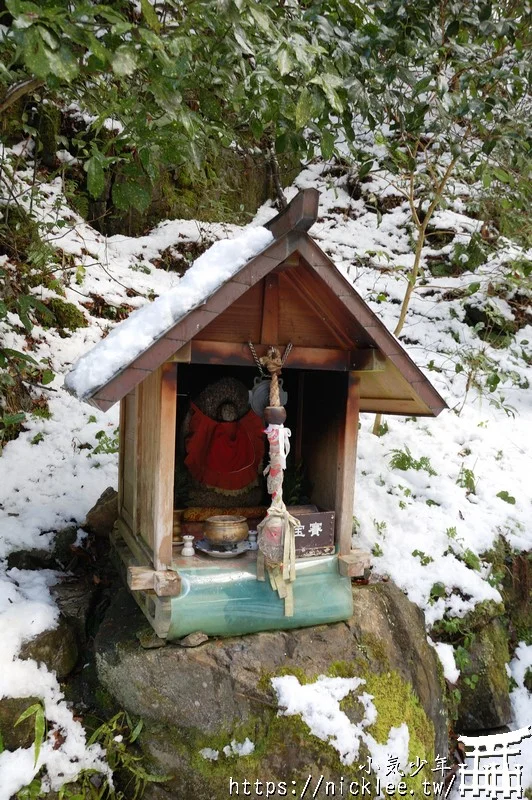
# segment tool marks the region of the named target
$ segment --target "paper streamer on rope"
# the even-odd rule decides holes
[[[259,549],[257,559],[257,578],[264,581],[266,569],[272,588],[278,592],[280,598],[284,599],[286,616],[293,616],[294,606],[292,584],[295,580],[295,529],[300,523],[288,511],[284,503],[282,494],[283,480],[283,471],[286,467],[286,458],[290,450],[290,430],[281,425],[269,425],[265,432],[269,441],[270,453],[270,462],[265,471],[267,475],[267,487],[272,500],[265,519],[258,525],[258,539]]]

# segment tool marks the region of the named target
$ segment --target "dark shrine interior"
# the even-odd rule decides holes
[[[282,372],[283,387],[288,396],[286,406],[287,418],[285,424],[291,431],[290,448],[285,476],[285,502],[292,505],[311,503],[322,509],[333,510],[335,506],[338,448],[338,424],[343,415],[347,380],[346,373],[323,370],[303,370],[286,367]],[[179,363],[177,379],[177,409],[174,508],[198,505],[187,496],[190,479],[184,462],[186,455],[185,444],[190,407],[203,390],[222,379],[230,377],[238,380],[250,391],[259,375],[257,367],[186,364]],[[235,495],[232,505],[241,507],[269,504],[265,478],[262,474],[263,465],[258,471],[259,485],[261,489],[259,502],[256,493],[252,501]],[[231,508],[226,500],[219,505]],[[267,447],[263,463],[267,463]]]

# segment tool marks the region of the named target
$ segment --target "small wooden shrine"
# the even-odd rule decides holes
[[[81,392],[70,374],[65,384],[83,399],[104,410],[120,401],[119,516],[112,541],[125,571],[129,587],[159,636],[174,639],[195,631],[223,635],[317,624],[347,619],[352,613],[351,578],[365,567],[352,546],[356,446],[360,411],[435,417],[446,404],[397,341],[307,232],[318,216],[318,191],[310,189],[300,192],[286,209],[265,226],[271,233],[268,244],[221,285],[175,319],[139,353],[114,365],[112,377]],[[271,384],[264,366],[270,346],[281,360],[280,404],[286,408],[292,446],[284,471],[284,498],[293,527],[296,561],[292,564],[293,606],[288,613],[280,580],[257,580],[257,549],[246,540],[218,550],[203,538],[209,518],[242,518],[253,532],[267,515],[269,502],[264,475],[268,452],[262,416]],[[194,537],[194,555],[183,555],[183,537]],[[130,318],[126,323],[134,334],[135,319]]]

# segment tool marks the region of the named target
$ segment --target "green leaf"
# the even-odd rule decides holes
[[[41,381],[42,385],[47,385],[53,381],[55,376],[55,375],[53,371],[49,369],[45,369],[42,374]]]
[[[236,26],[233,31],[233,35],[235,39],[242,49],[245,54],[251,55],[255,55],[252,47],[244,32],[240,26]]]
[[[327,160],[331,158],[333,154],[334,150],[335,143],[335,139],[332,133],[328,130],[324,130],[322,134],[321,145],[321,152],[324,159]]]
[[[97,5],[97,13],[113,25],[117,25],[124,21],[124,17],[120,13],[116,11],[108,5]]]
[[[139,37],[154,50],[162,51],[164,47],[163,42],[159,36],[152,30],[145,29],[139,28],[138,33]],[[151,4],[149,8],[152,8]]]
[[[256,6],[251,6],[250,9],[252,15],[259,28],[265,33],[270,34],[272,30],[269,17],[262,11]]]
[[[0,419],[4,427],[10,427],[18,425],[25,421],[26,417],[25,413],[20,412],[13,414],[4,414]],[[21,716],[14,725],[21,721],[26,718]],[[27,712],[23,712],[24,715]],[[29,716],[30,714],[26,715]]]
[[[344,105],[337,92],[336,89],[343,86],[343,80],[333,73],[326,73],[312,80],[313,83],[317,83],[323,90],[327,99],[334,110],[339,113],[342,113],[344,109]]]
[[[4,352],[8,356],[13,359],[26,362],[33,365],[38,365],[38,362],[33,357],[26,353],[21,352],[10,348],[4,348],[0,352]],[[51,319],[53,317],[48,310],[47,308],[46,310]]]
[[[299,97],[296,107],[295,119],[296,125],[296,129],[304,128],[307,123],[311,118],[313,109],[312,98],[310,91],[306,88],[304,88]]]
[[[39,19],[41,15],[41,10],[37,4],[30,2],[20,2],[20,0],[7,0],[6,6],[7,10],[11,13],[14,18],[14,27],[18,29],[26,29]]]
[[[42,711],[42,707],[40,703],[33,704],[23,711],[15,723],[15,727],[22,722],[27,719],[34,714],[36,714],[38,710]]]
[[[504,490],[495,495],[504,501],[509,504],[514,505],[516,504],[516,500],[515,497],[511,496],[506,490]]]
[[[277,153],[282,153],[286,152],[287,147],[288,143],[288,135],[285,131],[276,138],[275,147]]]
[[[43,78],[47,77],[51,70],[48,54],[40,37],[36,29],[27,30],[24,40],[23,49],[24,61],[27,68],[32,74],[39,78]]]
[[[126,33],[130,31],[133,27],[133,25],[124,19],[122,19],[112,26],[112,32],[114,35],[122,37]]]
[[[480,22],[486,21],[490,18],[492,11],[492,3],[487,3],[480,7],[478,17]]]
[[[50,66],[50,72],[57,78],[70,82],[77,76],[79,70],[77,61],[71,51],[66,46],[61,46],[58,51],[47,51],[47,55]]]
[[[92,155],[85,163],[84,167],[87,173],[87,188],[92,197],[97,198],[101,195],[105,187],[105,175],[101,160],[97,155]]]
[[[39,33],[45,44],[49,49],[54,50],[58,49],[59,43],[56,37],[46,28],[40,25],[38,28]]]
[[[371,160],[362,164],[358,172],[358,178],[360,179],[368,175],[371,170],[374,163],[374,162],[375,161]]]
[[[32,298],[27,295],[21,295],[17,301],[17,311],[20,319],[24,327],[28,333],[31,332],[33,325],[29,317],[28,312],[32,305]]]
[[[135,71],[137,64],[137,56],[134,50],[129,45],[121,45],[116,51],[112,59],[112,68],[114,73],[122,77],[130,75]]]
[[[144,724],[143,720],[141,718],[137,724],[132,732],[130,737],[129,738],[129,742],[132,743],[137,739],[141,732]]]
[[[436,582],[431,588],[429,602],[432,601],[433,604],[437,598],[442,598],[446,596],[447,592],[445,585],[441,582]]]
[[[486,380],[486,384],[491,392],[495,391],[498,385],[500,384],[501,380],[500,376],[495,372],[489,374]]]
[[[89,33],[88,39],[89,45],[90,50],[95,57],[104,63],[108,62],[111,56],[111,54],[101,43],[94,35]]]
[[[445,32],[445,38],[451,38],[456,36],[459,32],[460,28],[460,24],[458,20],[453,20],[448,26]]]
[[[282,77],[290,73],[293,68],[293,62],[291,56],[288,51],[284,46],[279,51],[277,55],[277,66]]]
[[[157,33],[159,33],[161,26],[155,10],[151,3],[147,0],[140,0],[142,14],[148,26],[153,29]]]
[[[158,176],[158,170],[154,152],[148,146],[139,151],[139,155],[141,163],[146,173],[153,182]]]
[[[432,79],[432,75],[430,75],[423,78],[416,83],[414,87],[414,96],[416,96],[422,92],[430,86]]]
[[[42,744],[44,740],[46,723],[43,706],[39,704],[35,716],[35,752],[34,765],[37,765]]]
[[[256,140],[260,140],[264,132],[264,128],[261,122],[254,116],[249,123],[251,131]]]
[[[493,173],[498,180],[504,183],[510,183],[511,178],[508,172],[500,167],[495,166],[491,169],[493,169]]]

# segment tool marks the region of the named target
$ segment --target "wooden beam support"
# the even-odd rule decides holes
[[[275,217],[264,225],[271,230],[276,239],[290,231],[306,231],[313,225],[317,218],[319,201],[319,192],[313,188],[309,188],[299,192],[287,206]]]
[[[171,616],[171,597],[158,597],[152,589],[145,591],[132,591],[132,596],[146,616],[158,636],[162,639],[166,638],[170,626]],[[139,563],[118,529],[117,525],[110,536],[111,548],[111,555],[123,579],[127,584],[127,569],[131,566],[138,566]],[[145,560],[140,563],[149,563]]]
[[[351,370],[358,373],[377,372],[383,372],[386,367],[386,356],[380,351],[376,349],[360,349],[362,350],[352,351],[352,365]]]
[[[369,552],[358,549],[353,549],[350,553],[338,556],[338,566],[340,575],[355,578],[360,578],[364,577],[365,571],[371,567],[371,556]]]
[[[341,422],[341,426],[338,445],[338,459],[335,506],[337,538],[339,555],[346,555],[350,553],[352,548],[351,542],[352,537],[354,495],[355,469],[359,416],[359,387],[360,379],[354,372],[350,372],[348,377],[344,418]]]
[[[169,360],[170,362],[185,363],[190,363],[191,357],[191,342],[187,342],[185,345],[178,350],[174,354]]]
[[[127,580],[128,586],[131,591],[146,591],[153,590],[158,597],[174,597],[179,596],[181,589],[181,579],[178,573],[174,570],[153,570],[147,567],[135,566],[127,566]]]
[[[369,349],[356,350],[352,351],[332,348],[319,348],[294,346],[290,354],[287,363],[287,368],[341,371],[345,372],[354,370],[357,372],[374,371],[377,363],[379,372],[381,362],[376,351]],[[190,363],[201,364],[218,364],[228,366],[253,366],[254,361],[247,343],[219,342],[194,339],[191,343]],[[266,354],[267,346],[262,344],[256,344],[255,348],[259,358]]]

